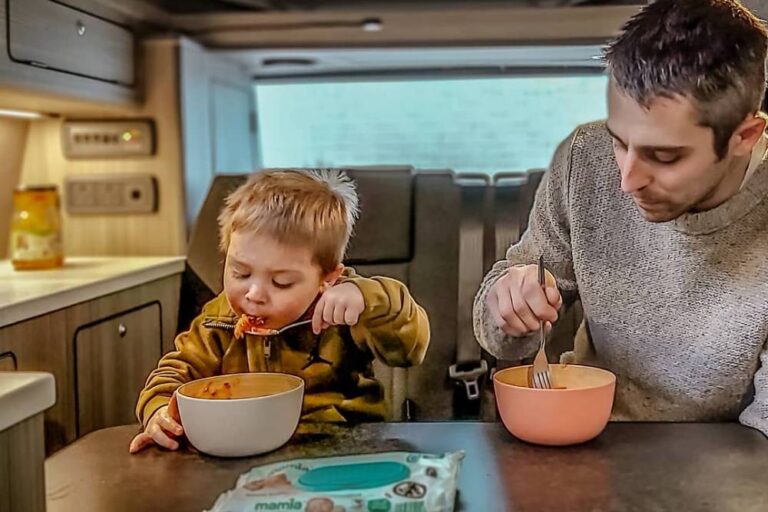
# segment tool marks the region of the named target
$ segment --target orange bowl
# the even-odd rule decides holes
[[[510,433],[521,440],[535,444],[561,446],[581,443],[593,439],[603,431],[609,419],[613,403],[616,379],[614,374],[606,370],[587,366],[552,364],[550,368],[553,384],[557,389],[543,390],[529,387],[530,365],[509,368],[496,372],[493,379],[497,405],[503,423]]]

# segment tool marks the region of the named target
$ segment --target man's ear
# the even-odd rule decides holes
[[[345,268],[343,264],[339,263],[333,271],[327,273],[323,277],[322,283],[324,290],[334,285],[340,277],[343,272]]]
[[[732,152],[734,156],[745,156],[751,154],[753,148],[764,132],[766,127],[766,118],[761,115],[750,115],[746,118],[738,125],[731,138]]]

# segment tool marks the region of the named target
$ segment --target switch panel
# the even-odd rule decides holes
[[[74,214],[91,214],[114,213],[126,214],[143,213],[151,213],[157,210],[157,182],[154,176],[147,174],[133,174],[129,175],[88,175],[66,176],[64,184],[64,200],[67,212]]]
[[[154,152],[154,130],[152,120],[95,120],[91,121],[77,120],[66,120],[62,125],[62,146],[65,157],[71,159],[148,156]]]

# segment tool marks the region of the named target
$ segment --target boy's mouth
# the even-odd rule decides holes
[[[247,311],[243,310],[240,314],[241,316],[244,315],[248,317],[251,322],[258,323],[261,327],[261,325],[265,325],[269,317],[262,314],[253,314]]]
[[[269,322],[269,318],[265,316],[255,315],[251,316],[249,315],[254,326],[261,328],[270,328]]]

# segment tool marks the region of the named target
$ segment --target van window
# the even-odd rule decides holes
[[[256,84],[256,95],[262,165],[266,167],[331,167],[338,166],[407,164],[424,169],[450,168],[460,172],[479,172],[492,174],[547,166],[558,143],[579,124],[606,117],[605,94],[607,76],[594,74],[587,76],[532,76],[504,78],[420,80],[401,81]]]

